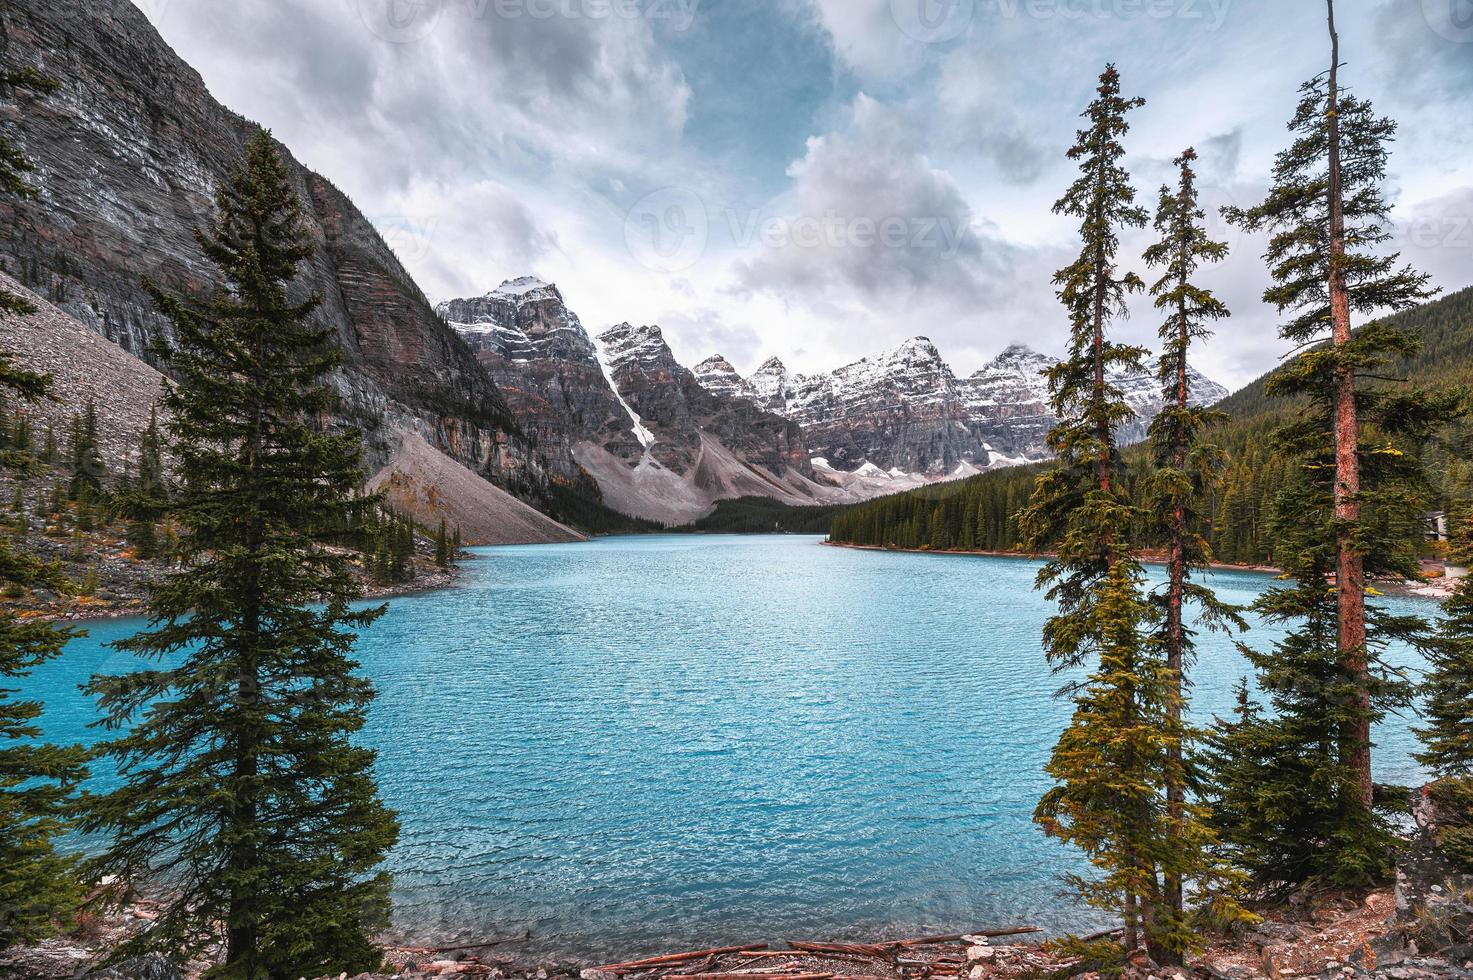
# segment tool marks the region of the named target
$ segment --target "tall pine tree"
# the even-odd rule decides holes
[[[382,957],[371,936],[387,915],[387,878],[375,869],[397,836],[397,822],[377,796],[371,751],[351,744],[375,692],[350,657],[357,633],[382,613],[350,608],[362,594],[346,557],[321,544],[357,506],[362,454],[357,433],[323,434],[313,424],[331,405],[325,379],[340,361],[330,329],[312,324],[317,297],[293,303],[287,290],[310,251],[297,197],[268,133],[261,132],[249,145],[245,167],[220,191],[218,224],[199,241],[230,287],[207,303],[174,298],[152,288],[156,302],[178,329],[179,348],[162,353],[175,379],[164,397],[179,483],[174,509],[184,530],[182,569],[150,592],[151,629],[117,645],[156,662],[154,669],[91,681],[108,727],[127,731],[104,749],[126,777],[122,787],[96,800],[86,822],[89,830],[113,835],[95,868],[129,886],[166,882],[172,896],[155,927],[136,937],[126,949],[156,949],[182,959],[223,938],[226,959],[211,975],[234,978],[315,976],[373,969]]]
[[[1054,413],[1059,420],[1047,440],[1058,464],[1040,479],[1020,519],[1029,549],[1058,551],[1039,574],[1039,585],[1060,608],[1045,626],[1043,641],[1049,660],[1059,670],[1091,665],[1087,679],[1073,687],[1075,712],[1045,767],[1057,785],[1039,802],[1035,819],[1047,832],[1084,850],[1099,877],[1074,882],[1087,902],[1122,914],[1127,951],[1162,938],[1162,885],[1158,869],[1168,826],[1163,792],[1170,737],[1164,723],[1170,708],[1170,685],[1163,665],[1152,658],[1145,638],[1151,611],[1142,586],[1144,576],[1130,538],[1138,514],[1121,479],[1122,462],[1114,431],[1133,414],[1119,390],[1108,382],[1113,369],[1138,369],[1145,352],[1110,340],[1109,322],[1126,314],[1126,296],[1145,287],[1139,276],[1116,269],[1120,230],[1147,223],[1121,161],[1127,114],[1145,101],[1121,97],[1119,74],[1111,64],[1101,76],[1097,97],[1083,115],[1088,123],[1067,155],[1079,163],[1080,175],[1054,209],[1080,221],[1082,248],[1078,259],[1054,277],[1072,325],[1069,356],[1048,372]]]
[[[46,936],[81,902],[82,891],[74,862],[57,854],[52,842],[67,826],[74,804],[74,789],[85,776],[85,753],[78,748],[35,743],[39,730],[35,723],[43,710],[40,702],[16,700],[10,684],[59,654],[74,633],[34,619],[20,620],[11,612],[0,613],[0,948]],[[0,587],[65,589],[66,584],[60,570],[16,549],[7,539],[0,538]],[[9,353],[0,350],[0,389],[31,399],[47,395],[51,378],[15,368]]]
[[[1366,591],[1368,550],[1362,512],[1367,502],[1366,467],[1365,428],[1374,421],[1360,380],[1410,349],[1405,338],[1386,325],[1352,331],[1353,314],[1403,310],[1434,295],[1427,278],[1379,248],[1388,240],[1388,204],[1380,189],[1396,124],[1375,114],[1371,104],[1342,90],[1339,73],[1340,50],[1332,0],[1327,0],[1331,53],[1330,71],[1301,86],[1301,100],[1290,126],[1296,140],[1276,158],[1273,187],[1266,201],[1250,209],[1227,209],[1227,216],[1247,229],[1272,233],[1266,258],[1275,284],[1265,292],[1265,300],[1295,316],[1281,328],[1281,335],[1299,348],[1317,347],[1299,359],[1292,384],[1280,385],[1280,393],[1310,395],[1324,415],[1314,437],[1332,445],[1331,464],[1334,508],[1327,525],[1335,540],[1334,568],[1337,597],[1337,648],[1346,673],[1359,680],[1355,697],[1359,710],[1345,717],[1340,748],[1357,778],[1357,800],[1345,802],[1368,809],[1373,805],[1370,728],[1374,715],[1368,654]]]
[[[1436,641],[1430,648],[1430,668],[1423,686],[1425,701],[1424,726],[1417,730],[1424,746],[1417,759],[1436,777],[1473,781],[1473,577],[1464,577],[1445,606],[1446,616],[1440,626]]]
[[[1196,510],[1212,473],[1219,467],[1222,454],[1201,440],[1205,428],[1225,417],[1193,402],[1189,356],[1194,344],[1211,336],[1210,324],[1231,315],[1223,303],[1193,280],[1201,266],[1224,259],[1228,246],[1212,240],[1205,227],[1193,167],[1198,154],[1190,147],[1175,162],[1180,174],[1177,187],[1162,187],[1154,223],[1159,239],[1144,252],[1147,263],[1162,267],[1162,275],[1151,288],[1156,307],[1167,315],[1159,333],[1164,345],[1158,368],[1164,403],[1150,430],[1155,466],[1149,488],[1156,525],[1166,544],[1167,578],[1165,593],[1156,596],[1161,624],[1156,640],[1163,654],[1171,693],[1167,711],[1170,736],[1166,791],[1173,835],[1186,845],[1189,821],[1184,750],[1190,736],[1182,720],[1186,699],[1183,678],[1193,659],[1193,631],[1186,621],[1187,605],[1195,606],[1208,627],[1244,628],[1239,611],[1221,602],[1212,590],[1192,578],[1209,564],[1212,553],[1202,533],[1203,520]],[[1174,872],[1165,875],[1166,910],[1177,923],[1185,923],[1184,877]],[[1195,855],[1205,854],[1206,848],[1195,848]]]

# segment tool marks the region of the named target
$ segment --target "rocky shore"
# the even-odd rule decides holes
[[[496,980],[1075,980],[1117,977],[1128,980],[1417,980],[1424,978],[1473,978],[1473,876],[1451,863],[1436,842],[1440,828],[1456,818],[1443,813],[1425,789],[1411,801],[1415,826],[1401,854],[1394,886],[1360,895],[1305,892],[1261,913],[1263,921],[1220,936],[1185,968],[1163,968],[1138,953],[1123,970],[1104,963],[1106,934],[1075,941],[1043,940],[1032,926],[873,942],[812,942],[758,943],[682,952],[659,952],[645,958],[607,963],[518,957],[515,939],[476,945],[432,947],[387,943],[381,972],[359,975],[352,980],[429,980],[448,976]],[[107,950],[154,923],[160,910],[156,902],[141,901],[106,919],[82,916],[73,935],[0,952],[0,975],[33,980],[195,980],[210,966],[207,959],[178,968],[155,956],[103,967]],[[319,980],[349,980],[343,975]]]

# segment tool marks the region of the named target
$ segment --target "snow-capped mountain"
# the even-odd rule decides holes
[[[761,384],[747,382],[745,393],[800,424],[812,451],[838,471],[857,472],[867,464],[885,473],[893,471],[931,477],[947,475],[961,466],[987,466],[987,452],[974,427],[970,426],[955,377],[932,342],[919,336],[880,356],[862,359],[828,374],[790,377],[779,361],[768,361],[758,373]]]
[[[575,314],[570,311],[557,287],[536,278],[526,277],[509,281],[484,296],[441,303],[436,311],[467,343],[498,386],[522,430],[535,435],[537,442],[559,474],[572,479],[582,475],[573,451],[577,444],[590,441],[623,458],[637,460],[643,450],[635,425],[608,382],[595,345]]]
[[[668,523],[683,523],[704,515],[722,498],[766,494],[793,504],[814,504],[835,495],[858,500],[829,485],[816,483],[800,426],[758,407],[752,399],[714,394],[676,360],[658,327],[619,324],[592,340],[555,285],[529,277],[508,281],[484,296],[447,301],[438,307],[439,316],[463,338],[495,381],[518,423],[565,479],[595,481],[606,504],[627,514]],[[706,379],[716,386],[715,367],[711,365]]]
[[[884,353],[817,375],[794,375],[775,357],[746,377],[719,354],[688,369],[678,362],[658,325],[617,324],[592,339],[555,285],[529,277],[509,281],[484,296],[442,303],[439,315],[464,339],[493,378],[518,422],[561,477],[596,481],[606,503],[626,513],[674,524],[703,515],[720,499],[760,494],[795,504],[855,501],[1000,467],[1047,459],[1046,435],[1054,423],[1045,373],[1055,360],[1015,345],[972,376],[958,379],[932,341],[917,336]],[[1159,384],[1149,372],[1111,376],[1138,414],[1120,433],[1126,441],[1141,439],[1160,405]],[[1194,372],[1194,384],[1202,401],[1215,402],[1227,392]]]
[[[1048,459],[1046,436],[1056,421],[1050,409],[1046,372],[1057,360],[1015,344],[970,377],[958,380],[930,340],[919,336],[882,355],[858,361],[827,374],[792,376],[777,358],[767,361],[749,378],[743,379],[724,358],[712,358],[701,365],[702,383],[726,397],[745,398],[798,422],[821,469],[853,474],[907,475],[927,479],[950,478],[986,469]],[[1149,424],[1162,407],[1160,385],[1151,370],[1112,373],[1111,380],[1136,412],[1136,419],[1121,428],[1120,437],[1127,443],[1144,439]],[[1192,379],[1195,401],[1211,405],[1229,392],[1193,370]]]
[[[959,383],[969,419],[979,426],[990,452],[992,466],[1007,461],[1026,462],[1048,458],[1046,438],[1055,421],[1049,407],[1048,383],[1044,373],[1057,361],[1021,345],[1011,345],[987,365]]]

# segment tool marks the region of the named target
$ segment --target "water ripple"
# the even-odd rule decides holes
[[[1047,782],[1040,769],[1068,714],[1038,644],[1047,605],[1032,589],[1036,566],[1024,561],[882,554],[823,548],[812,538],[656,537],[482,551],[457,590],[399,600],[360,643],[359,658],[381,692],[364,739],[378,749],[383,795],[402,814],[403,838],[391,856],[399,930],[418,938],[534,932],[532,950],[596,956],[779,938],[867,938],[1032,921],[1057,929],[1092,921],[1057,894],[1059,873],[1079,869],[1078,856],[1041,836],[1029,817]],[[94,671],[128,669],[130,663],[102,646],[138,624],[101,624],[28,683],[50,705],[49,732],[58,739],[90,739],[91,708],[75,687]],[[1196,715],[1229,709],[1232,685],[1248,668],[1228,641],[1207,637],[1196,676]],[[1380,732],[1382,777],[1415,778],[1405,721]],[[1217,576],[1225,598],[1246,603],[1268,580],[1247,574]]]

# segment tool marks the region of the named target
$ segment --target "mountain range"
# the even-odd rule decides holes
[[[464,528],[468,543],[574,539],[579,531],[632,528],[631,516],[663,524],[693,521],[723,499],[760,495],[791,504],[842,504],[1046,456],[1048,357],[1012,347],[976,375],[959,379],[925,337],[824,374],[794,375],[774,358],[745,378],[720,356],[688,368],[677,361],[658,326],[619,324],[590,335],[555,285],[531,278],[513,279],[485,295],[432,305],[371,223],[329,179],[299,164],[286,146],[278,146],[303,205],[303,224],[315,247],[294,288],[294,297],[321,296],[318,314],[346,355],[334,379],[338,405],[326,424],[361,430],[374,486],[385,489],[394,505],[432,526],[442,517]],[[0,200],[0,266],[46,305],[22,330],[45,340],[32,350],[60,355],[80,326],[117,349],[97,363],[153,362],[150,349],[173,338],[142,285],[146,277],[170,292],[201,297],[225,285],[194,236],[215,219],[214,194],[241,164],[255,125],[214,101],[199,74],[177,56],[134,4],[22,4],[0,5],[0,61],[36,68],[62,82],[54,95],[0,102],[0,123],[35,167],[36,199]],[[1154,379],[1144,376],[1117,379],[1139,414],[1121,435],[1138,439],[1159,405]],[[141,398],[98,404],[99,413],[139,413]],[[1226,393],[1199,377],[1198,394],[1208,402]]]
[[[529,276],[504,283],[483,297],[451,300],[438,306],[439,315],[476,351],[519,416],[535,419],[545,448],[555,446],[595,479],[609,503],[625,513],[667,523],[699,518],[720,498],[763,496],[801,504],[849,502],[997,468],[1047,459],[1046,434],[1053,425],[1045,373],[1055,360],[1021,346],[1011,346],[978,372],[959,380],[930,339],[915,337],[889,351],[822,374],[794,375],[775,357],[744,378],[724,356],[711,356],[688,370],[677,361],[659,327],[619,324],[592,339],[556,286]],[[1137,414],[1120,432],[1126,441],[1140,440],[1162,403],[1159,383],[1144,370],[1111,378]],[[1227,390],[1194,372],[1193,389],[1208,404],[1226,396]]]

